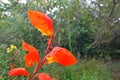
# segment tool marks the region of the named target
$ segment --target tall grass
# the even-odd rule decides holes
[[[41,70],[49,74],[53,77],[57,79],[58,80],[113,80],[111,72],[110,67],[101,60],[89,59],[84,59],[80,61],[79,60],[78,64],[68,67],[64,67],[57,64],[51,64],[47,66],[46,66]]]
[[[89,59],[85,58],[87,59],[80,59],[80,61],[76,64],[69,67],[65,67],[58,64],[57,63],[53,63],[42,67],[39,72],[45,72],[49,74],[50,76],[54,78],[54,80],[113,80],[110,66],[107,65],[109,64],[104,63],[104,61],[103,60]],[[5,53],[2,51],[0,51],[0,60],[1,58],[0,65],[0,80],[11,80],[15,79],[12,77],[8,77],[7,71],[10,69],[9,66],[9,64],[10,54]],[[24,64],[25,66],[24,62],[23,57],[25,54],[22,54],[26,52],[22,52],[20,57],[17,59],[21,59],[16,61],[15,62],[15,67],[25,67]],[[25,77],[14,77],[18,80],[26,80]],[[30,71],[28,72],[32,72],[33,70],[33,68],[28,68],[26,69]],[[22,60],[22,61],[19,65],[18,62],[20,61]],[[37,78],[34,80],[38,80]]]

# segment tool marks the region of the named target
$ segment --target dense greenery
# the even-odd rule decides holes
[[[36,47],[40,52],[42,54],[46,47],[46,43],[47,39],[43,36],[40,35],[41,33],[33,27],[30,23],[28,19],[27,12],[29,10],[37,10],[45,13],[50,16],[53,20],[55,31],[55,40],[53,46],[59,45],[60,46],[65,47],[75,54],[78,58],[79,59],[81,55],[85,55],[101,57],[111,54],[120,54],[120,4],[120,0],[29,0],[25,3],[20,3],[19,0],[9,0],[10,4],[0,1],[0,60],[1,58],[0,65],[0,74],[0,79],[5,80],[9,80],[6,73],[9,69],[9,65],[11,58],[14,54],[8,54],[6,53],[6,49],[12,44],[16,45],[18,49],[18,52],[14,53],[17,55],[19,53],[21,54],[19,58],[14,61],[16,67],[20,66],[25,67],[23,63],[23,57],[25,53],[22,51],[21,46],[21,41],[24,40],[29,43]],[[85,80],[112,80],[111,73],[108,66],[102,61],[97,61],[93,59],[94,60],[83,60],[81,61],[77,64],[73,66],[66,68],[60,66],[55,64],[43,67],[42,71],[43,70],[47,73],[51,73],[51,75],[59,80],[80,80],[78,79]],[[51,71],[51,67],[53,68]],[[29,71],[32,70],[31,68]]]
[[[93,58],[94,59],[83,59],[81,60],[76,64],[69,67],[64,67],[60,65],[54,63],[52,64],[46,65],[48,66],[43,66],[41,70],[40,71],[40,72],[44,72],[47,73],[56,80],[81,80],[79,79],[84,80],[113,80],[111,72],[111,67],[108,63],[104,63],[104,61],[102,60],[97,59],[99,60],[97,60]],[[18,79],[23,80],[24,80],[27,78],[23,76],[13,77],[9,77],[7,73],[7,71],[11,68],[9,68],[11,61],[11,58],[17,54],[19,54],[19,52],[13,53],[5,53],[1,51],[0,54],[1,61],[0,62],[1,66],[0,64],[0,80],[16,80],[14,79],[20,80]],[[14,63],[14,66],[17,67],[25,67],[23,57],[25,54],[25,52],[21,50],[20,55],[20,56],[15,59],[13,59],[15,60],[11,62]],[[32,72],[33,71],[33,67],[29,68],[26,69],[30,72]],[[37,79],[38,78],[34,79],[37,80]]]
[[[17,2],[18,1],[10,0],[10,4],[5,3],[1,2],[0,13],[0,18],[1,22],[0,23],[0,45],[5,44],[9,46],[10,44],[14,44],[20,47],[21,45],[21,41],[24,40],[34,45],[38,45],[36,46],[42,53],[42,50],[46,45],[43,44],[46,43],[46,39],[44,39],[36,29],[32,27],[33,26],[29,23],[27,15],[27,11],[31,9],[34,10],[34,9],[40,11],[47,13],[53,20],[55,29],[55,39],[54,46],[57,45],[61,46],[66,47],[70,50],[75,53],[79,53],[84,54],[91,55],[95,54],[104,55],[108,53],[120,53],[120,31],[119,33],[120,27],[119,28],[120,22],[119,24],[120,16],[120,11],[119,9],[120,5],[120,1],[118,0],[106,0],[108,1],[96,0],[98,1],[91,0],[91,2],[88,2],[84,0],[72,0],[70,1],[64,0],[57,1],[59,0],[52,0],[44,1],[40,0],[32,1],[27,1],[26,4]],[[4,13],[7,12],[7,14]],[[43,45],[45,46],[40,46]]]

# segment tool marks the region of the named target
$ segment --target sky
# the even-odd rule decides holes
[[[7,0],[0,0],[5,3],[11,3]]]
[[[2,2],[10,4],[9,0],[1,0]],[[27,0],[20,0],[17,2],[24,3],[25,5],[26,1]]]
[[[2,0],[2,2],[10,4],[9,0]],[[25,5],[26,1],[27,0],[19,0],[20,3],[24,3]],[[89,5],[91,2],[91,0],[90,0],[86,0]],[[94,0],[92,0],[92,1],[96,1]]]

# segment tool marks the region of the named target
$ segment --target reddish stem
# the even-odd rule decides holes
[[[54,35],[50,37],[50,42],[47,47],[45,52],[44,53],[42,58],[42,62],[37,65],[34,70],[32,75],[31,76],[28,80],[33,80],[37,72],[44,64],[46,60],[45,57],[49,52],[53,42],[54,36]]]

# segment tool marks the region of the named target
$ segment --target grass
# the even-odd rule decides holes
[[[54,80],[113,80],[111,71],[111,67],[102,60],[91,59],[87,59],[87,58],[85,59],[80,59],[80,61],[76,64],[68,67],[64,67],[56,63],[53,63],[49,65],[42,67],[40,71],[38,72],[45,72],[49,74],[50,76],[54,78]],[[7,71],[9,70],[9,62],[10,56],[9,56],[10,54],[5,53],[2,51],[0,51],[0,60],[1,58],[0,65],[0,80],[13,80],[15,78],[18,80],[26,80],[25,77],[8,77]],[[16,62],[15,60],[15,66],[16,64],[15,68],[16,67],[22,66],[20,67],[25,67],[24,64],[23,60],[21,64],[17,64],[19,63],[17,62],[21,60],[17,60]],[[32,69],[34,68],[31,68],[27,70],[31,71],[34,70]],[[23,55],[20,55],[22,56],[18,58],[18,59],[23,57]],[[38,78],[34,79],[37,80],[37,79]]]
[[[82,64],[80,69],[82,70],[80,71],[81,73],[80,79],[83,80],[113,80],[112,77],[111,71],[109,66],[108,65],[104,63],[105,62],[101,60],[89,59],[88,60],[86,59],[82,61],[81,60],[81,64]]]
[[[52,64],[48,66],[43,67],[42,71],[43,71],[49,74],[53,77],[57,79],[58,80],[113,80],[111,72],[110,67],[101,60],[89,59],[81,59],[81,61],[75,65],[68,67],[64,67],[56,64]]]
[[[113,58],[110,65],[111,67],[114,80],[119,80],[120,78],[120,58]]]

